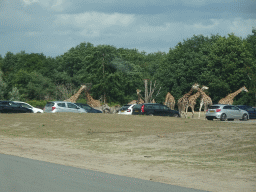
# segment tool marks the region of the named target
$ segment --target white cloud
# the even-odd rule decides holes
[[[22,0],[25,5],[31,5],[31,4],[39,2],[39,0]]]
[[[125,28],[126,28],[132,24],[135,20],[135,16],[133,15],[116,13],[110,14],[95,12],[86,12],[88,13],[75,14],[71,15],[65,14],[58,15],[55,21],[55,27],[56,29],[65,27],[64,28],[65,31],[68,28],[72,28],[77,31],[74,34],[78,35],[90,37],[95,37],[100,36],[101,32],[108,29],[117,28],[122,31],[124,27]]]
[[[70,2],[66,0],[22,0],[25,6],[27,6],[31,5],[35,3],[39,4],[39,5],[48,9],[50,9],[54,11],[60,12],[65,10],[70,4]]]

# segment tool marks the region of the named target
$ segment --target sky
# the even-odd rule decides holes
[[[170,48],[174,48],[178,43],[197,35],[209,36],[218,34],[224,36],[233,33],[237,36],[244,38],[252,34],[252,27],[256,27],[256,0],[157,0],[48,0],[0,0],[0,54],[3,58],[7,52],[17,53],[23,51],[27,53],[42,53],[48,57],[54,57],[62,55],[70,49],[78,45],[83,42],[89,42],[95,46],[100,45],[109,45],[119,48],[137,49],[140,52],[152,53],[160,51],[167,53]]]

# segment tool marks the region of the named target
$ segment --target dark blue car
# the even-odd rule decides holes
[[[86,110],[88,114],[89,113],[102,113],[102,111],[95,109],[91,107],[87,104],[79,103],[75,103],[76,105]]]
[[[237,105],[238,108],[245,110],[249,113],[249,119],[256,119],[256,109],[250,106],[244,105]]]

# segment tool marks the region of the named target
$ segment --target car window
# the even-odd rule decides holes
[[[125,105],[121,107],[120,110],[126,110],[132,105]]]
[[[8,104],[13,107],[19,107],[21,105],[16,103],[11,102]]]
[[[238,110],[240,109],[234,106],[231,106],[231,109],[234,110]]]
[[[21,103],[21,106],[27,108],[32,108],[27,104]]]
[[[133,109],[141,109],[142,104],[136,104]]]
[[[9,106],[9,103],[7,102],[1,102],[1,105],[4,106]]]
[[[91,110],[92,108],[90,106],[86,105],[82,105],[81,107],[87,110]]]
[[[168,110],[169,108],[167,106],[163,106],[164,110]]]
[[[156,108],[151,105],[145,105],[145,108],[148,109],[153,109]]]
[[[77,109],[77,106],[76,105],[71,103],[67,103],[68,108],[72,108]]]
[[[256,110],[253,108],[247,108],[247,111],[250,112],[254,112]]]
[[[46,107],[50,107],[54,106],[54,103],[52,102],[47,102]]]
[[[209,109],[216,109],[220,108],[220,106],[210,106]]]
[[[58,103],[56,104],[60,107],[66,107],[65,103]]]
[[[223,109],[231,109],[231,106],[224,106]]]

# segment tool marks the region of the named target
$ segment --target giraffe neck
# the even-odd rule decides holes
[[[77,93],[72,96],[71,96],[69,100],[73,101],[74,102],[77,100],[84,88],[85,87],[81,87],[78,91]]]
[[[92,101],[92,97],[90,95],[88,91],[87,90],[86,95],[88,102],[91,102]]]
[[[235,92],[228,95],[229,100],[230,99],[234,99],[234,97],[235,97],[240,93],[242,92],[243,88],[240,89]]]
[[[192,87],[189,92],[186,94],[185,93],[185,97],[189,97],[192,93],[194,89]]]
[[[195,95],[194,93],[195,99],[196,99],[200,96],[201,92],[200,93],[201,89],[198,89],[198,91]]]

